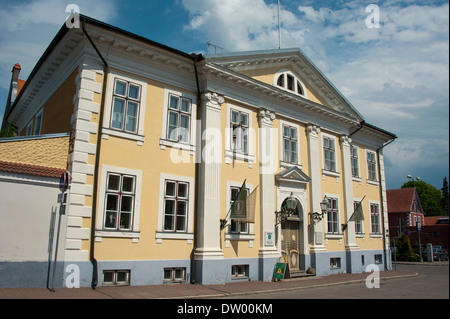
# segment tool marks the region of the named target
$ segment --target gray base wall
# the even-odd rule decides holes
[[[186,282],[193,280],[199,284],[218,284],[242,280],[253,280],[268,281],[272,279],[276,258],[234,258],[230,259],[204,260],[162,260],[140,261],[98,261],[98,286],[102,287],[104,270],[130,270],[130,286],[153,285],[159,285],[164,283],[164,268],[170,268],[181,267],[186,268]],[[315,268],[317,276],[326,276],[341,273],[363,273],[368,265],[375,264],[375,255],[382,255],[382,263],[377,265],[381,271],[392,268],[390,251],[385,255],[382,249],[366,251],[345,251],[304,254],[300,256],[301,268],[306,271],[310,266]],[[52,281],[53,263],[49,273],[48,262],[0,262],[0,288],[46,288]],[[57,262],[53,284],[54,288],[68,287],[79,277],[79,287],[90,287],[92,278],[92,264],[88,262]],[[231,277],[231,269],[233,265],[248,265],[248,276],[237,279]],[[330,268],[330,258],[340,258],[341,263],[339,268]],[[361,259],[364,255],[364,265]]]

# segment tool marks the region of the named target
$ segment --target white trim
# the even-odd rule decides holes
[[[305,98],[308,98],[306,88],[299,76],[290,70],[288,69],[280,69],[275,73],[273,83],[274,86],[288,92],[292,93],[297,94]],[[287,74],[293,76],[296,81],[295,80],[294,87],[294,91],[287,89],[287,77],[285,76],[285,78],[284,82],[285,86],[279,86],[277,83],[279,76],[283,74],[286,75]],[[301,87],[303,91],[303,94],[298,93],[297,90],[297,82]]]
[[[138,170],[120,167],[106,165],[102,165],[101,169],[99,193],[98,198],[96,230],[95,233],[96,241],[101,241],[101,237],[119,237],[132,238],[134,243],[140,238],[139,227],[140,209],[142,180],[142,171]],[[115,231],[105,230],[103,227],[103,223],[105,215],[105,200],[106,194],[107,174],[110,173],[114,173],[132,175],[136,177],[135,182],[135,193],[133,221],[132,231]]]
[[[189,150],[191,155],[195,155],[196,143],[196,123],[197,100],[196,96],[185,92],[168,88],[164,88],[164,94],[163,111],[162,118],[161,135],[159,145],[160,145],[160,149],[164,150],[168,147],[174,147],[185,150]],[[173,141],[168,139],[167,132],[167,128],[169,101],[170,94],[174,95],[189,98],[192,102],[191,106],[190,119],[190,131],[189,142],[188,144],[180,142]]]
[[[301,163],[300,148],[300,127],[299,125],[292,122],[280,119],[279,121],[280,129],[279,127],[280,143],[280,166],[286,168],[287,168],[291,167],[295,165],[300,166],[301,169],[302,167]],[[297,161],[296,163],[288,162],[284,161],[284,138],[283,140],[284,134],[283,125],[291,126],[297,130]]]
[[[338,178],[340,177],[340,173],[338,170],[339,166],[338,157],[338,140],[335,136],[325,133],[321,132],[321,148],[322,166],[322,170],[323,180],[325,176],[326,175]],[[328,170],[325,169],[325,164],[324,145],[324,138],[329,138],[334,140],[334,153],[335,167],[336,171],[332,171]]]
[[[44,108],[40,108],[42,109],[36,114],[35,118],[35,122],[33,131],[33,135],[40,135],[42,130],[43,114]],[[39,129],[38,131],[36,130],[39,116],[40,116],[39,123]]]
[[[193,230],[194,208],[195,178],[189,177],[164,173],[160,173],[160,182],[158,202],[158,215],[157,222],[156,239],[157,243],[162,243],[162,239],[178,239],[187,240],[190,245],[194,237]],[[186,232],[172,232],[164,231],[164,206],[165,184],[165,180],[170,180],[184,182],[189,184],[189,196],[188,198],[189,202],[187,218],[187,228]]]
[[[137,141],[137,145],[142,145],[145,139],[144,132],[145,113],[147,98],[147,81],[134,77],[130,77],[120,72],[114,70],[109,72],[108,77],[108,87],[106,92],[106,96],[103,125],[103,138],[108,139],[110,135]],[[111,117],[113,93],[116,79],[118,79],[140,85],[141,89],[137,130],[135,134],[123,131],[116,130],[111,128]]]
[[[378,169],[377,152],[373,150],[369,149],[365,149],[365,158],[366,178],[366,184],[369,185],[374,185],[378,187],[379,186]],[[368,153],[373,153],[375,156],[375,176],[377,180],[369,180],[369,174],[368,157]]]
[[[248,233],[241,234],[237,233],[230,233],[231,219],[229,219],[226,224],[225,241],[225,247],[230,247],[230,241],[249,241],[249,247],[252,248],[255,237],[253,228],[254,224],[252,223],[248,223]],[[231,204],[230,205],[231,199],[231,187],[236,187],[241,188],[243,181],[239,182],[227,180],[226,185],[226,208],[225,215],[229,212]],[[246,183],[246,188],[248,188],[248,195],[250,195],[254,188],[253,184]]]
[[[368,212],[370,229],[369,230],[370,238],[382,238],[383,236],[383,226],[382,221],[383,223],[382,216],[383,212],[381,210],[381,205],[379,201],[370,200],[368,201],[369,205],[368,204],[369,208]],[[381,233],[372,233],[372,228],[371,211],[370,206],[372,205],[377,205],[378,207],[378,221],[380,232]]]
[[[345,210],[340,208],[342,208],[340,195],[328,193],[324,193],[324,197],[337,199],[338,209],[338,215],[337,213],[338,219],[337,223],[338,227],[338,233],[328,233],[328,216],[326,212],[324,218],[323,216],[325,230],[324,228],[325,239],[342,239],[344,234],[343,234],[341,229],[342,219],[341,215],[344,211]]]
[[[239,161],[248,161],[248,167],[252,168],[255,161],[256,137],[255,131],[253,127],[253,111],[247,108],[241,107],[227,102],[226,118],[225,137],[225,163],[229,164],[233,162],[233,157]],[[245,154],[237,152],[233,152],[231,143],[232,129],[230,126],[231,120],[231,114],[233,110],[244,113],[248,114],[248,154]]]

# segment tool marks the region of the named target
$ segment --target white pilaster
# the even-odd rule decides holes
[[[351,168],[351,164],[350,147],[351,140],[347,135],[342,135],[340,140],[343,170],[344,201],[344,219],[345,217],[344,223],[348,223],[347,227],[345,231],[346,241],[346,250],[355,250],[359,249],[356,243],[355,230],[354,221],[347,222],[354,212],[353,197],[352,172]]]
[[[275,213],[276,209],[275,200],[275,179],[274,175],[278,161],[276,157],[278,148],[274,147],[277,135],[274,135],[273,128],[273,121],[275,118],[275,114],[266,110],[262,110],[258,112],[259,128],[259,150],[260,172],[260,211],[261,215],[260,236],[260,240],[261,244],[259,252],[260,258],[273,258],[278,256],[278,251],[275,246],[265,246],[265,242],[264,237],[266,232],[275,232]]]
[[[222,146],[222,139],[214,132],[220,132],[221,122],[221,104],[224,103],[224,98],[214,93],[207,93],[202,96],[201,105],[202,119],[201,117],[203,138],[201,151],[202,157],[200,167],[200,177],[198,219],[197,246],[195,252],[195,259],[199,260],[216,259],[223,259],[223,253],[220,247],[220,211],[221,207],[220,196],[220,167],[222,152],[220,151]]]
[[[310,196],[311,200],[310,205],[311,213],[321,213],[320,201],[322,201],[321,180],[321,166],[320,153],[319,140],[320,128],[314,125],[308,125],[307,128],[309,156],[309,168],[310,166],[309,174],[311,179],[310,186]],[[316,252],[325,251],[326,249],[324,245],[323,220],[322,220],[315,224],[310,220],[310,228],[312,232],[312,240],[311,253]]]

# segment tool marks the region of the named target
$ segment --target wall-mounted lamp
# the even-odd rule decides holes
[[[311,223],[312,223],[316,224],[322,220],[324,215],[329,209],[329,203],[327,197],[325,196],[323,200],[320,202],[321,212],[322,213],[313,212],[315,213],[310,213]]]
[[[295,212],[297,205],[297,201],[292,191],[290,195],[284,202],[285,205],[282,205],[281,211],[277,211],[275,212],[276,216],[276,225],[280,224],[282,222],[286,221],[287,218],[291,217],[291,215]]]

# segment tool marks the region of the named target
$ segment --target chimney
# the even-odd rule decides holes
[[[21,68],[20,64],[16,63],[13,67],[12,71],[12,75],[11,79],[9,92],[8,97],[6,104],[5,111],[1,128],[3,130],[7,129],[8,125],[6,116],[9,115],[11,108],[12,105],[17,96],[18,90],[18,85],[19,75]]]

